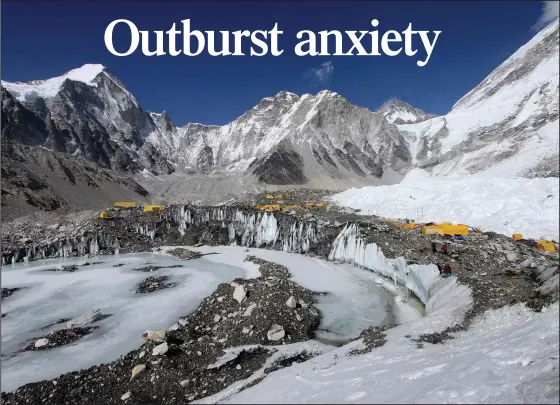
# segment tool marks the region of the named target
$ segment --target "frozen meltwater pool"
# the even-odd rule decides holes
[[[201,259],[186,261],[158,254],[143,253],[115,256],[88,257],[87,262],[103,262],[99,264],[80,267],[74,273],[42,271],[62,264],[67,265],[83,263],[85,258],[54,259],[11,265],[2,267],[2,287],[27,287],[2,300],[2,313],[7,315],[1,320],[2,362],[2,391],[10,391],[25,383],[56,377],[60,374],[115,360],[120,356],[141,345],[141,335],[147,329],[168,328],[180,317],[191,313],[204,298],[212,293],[220,283],[247,276],[243,268]],[[28,340],[45,335],[49,331],[41,329],[61,319],[79,316],[99,307],[102,314],[113,315],[95,323],[100,327],[74,344],[42,351],[22,352],[12,356],[17,351],[23,348]],[[170,282],[178,283],[175,287],[146,294],[134,294],[138,283],[147,277],[167,275]],[[147,262],[156,266],[183,265],[178,268],[161,269],[153,272],[144,272],[133,270],[145,266]],[[123,267],[112,267],[123,262]]]
[[[359,337],[360,332],[370,326],[405,322],[423,316],[419,310],[422,305],[415,297],[407,297],[406,292],[390,283],[373,272],[349,265],[339,264],[312,257],[287,252],[253,248],[231,247],[208,247],[188,248],[202,253],[215,252],[222,254],[207,256],[208,260],[240,266],[253,265],[249,262],[244,262],[245,256],[250,255],[285,266],[291,274],[291,279],[300,285],[315,292],[325,292],[329,294],[317,297],[316,307],[321,311],[322,318],[316,336],[325,343],[340,344]]]
[[[180,318],[192,312],[204,298],[213,293],[219,284],[239,277],[250,278],[259,276],[258,265],[244,261],[248,254],[286,266],[295,282],[311,290],[330,293],[319,298],[317,305],[323,316],[318,337],[335,343],[357,337],[362,330],[369,326],[390,322],[392,296],[373,281],[373,273],[300,255],[266,250],[231,247],[188,248],[206,253],[218,253],[187,262],[164,254],[146,253],[87,258],[53,259],[3,266],[1,274],[2,288],[25,287],[2,300],[2,313],[7,315],[1,320],[2,362],[2,391],[11,391],[26,383],[55,378],[61,374],[112,361],[141,345],[141,335],[146,329],[167,328]],[[94,323],[100,327],[72,344],[43,351],[18,352],[31,342],[53,329],[42,329],[60,320],[83,315],[96,308],[111,316]],[[145,294],[134,294],[137,284],[148,276],[167,276],[177,286]],[[102,263],[79,267],[75,272],[43,271],[62,264],[66,266],[80,264],[86,261]],[[143,272],[135,270],[148,264],[165,267],[153,272]],[[176,268],[165,268],[176,265],[184,266]]]

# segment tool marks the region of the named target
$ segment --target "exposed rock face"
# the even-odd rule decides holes
[[[134,172],[144,169],[153,170],[163,173],[171,173],[173,169],[150,144],[145,146],[145,138],[157,128],[151,116],[140,108],[134,97],[114,75],[101,65],[85,65],[60,77],[31,83],[3,83],[2,100],[3,121],[2,136],[31,145],[40,145],[57,152],[69,153],[76,157],[83,157],[102,167],[119,171]],[[23,136],[17,129],[24,129]],[[32,125],[27,125],[28,119]]]
[[[87,209],[96,209],[113,204],[115,199],[141,201],[145,201],[148,192],[133,179],[121,176],[111,170],[101,168],[90,161],[77,159],[67,154],[49,151],[40,146],[26,146],[17,141],[12,141],[3,136],[1,140],[2,180],[2,192],[1,196],[3,221],[37,211],[77,211]]]

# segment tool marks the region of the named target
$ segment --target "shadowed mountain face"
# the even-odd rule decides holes
[[[24,145],[19,142],[2,137],[1,150],[2,165],[1,170],[2,179],[1,188],[2,221],[37,211],[54,211],[67,212],[88,209],[98,209],[113,205],[116,200],[145,202],[149,193],[134,180],[128,177],[118,175],[115,171],[102,168],[90,161],[74,159],[71,155],[50,151],[41,147]]]

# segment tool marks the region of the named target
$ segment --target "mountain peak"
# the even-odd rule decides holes
[[[320,91],[319,91],[316,96],[316,97],[321,96],[325,97],[326,96],[335,96],[339,94],[330,90],[325,89]]]
[[[389,109],[396,106],[400,106],[413,107],[408,103],[404,101],[403,101],[396,97],[391,97],[379,107],[378,111],[381,112]]]
[[[492,96],[499,91],[513,88],[513,84],[520,84],[519,89],[532,89],[532,82],[527,82],[527,78],[540,66],[535,77],[536,83],[546,81],[557,82],[558,78],[559,26],[559,19],[557,18],[538,33],[489,74],[481,83],[455,103],[452,110],[469,108]],[[504,99],[510,100],[522,93],[506,95]],[[530,97],[529,92],[525,96]]]
[[[36,80],[25,82],[8,82],[2,81],[2,86],[10,92],[19,102],[32,101],[38,98],[50,98],[55,96],[66,79],[81,82],[91,86],[96,86],[94,81],[102,72],[106,70],[106,67],[100,64],[86,64],[81,67],[68,71],[60,76],[42,80]]]
[[[388,121],[395,124],[411,124],[423,121],[436,116],[433,114],[429,114],[413,106],[408,103],[397,98],[393,97],[381,105],[376,112],[383,114]]]
[[[69,71],[65,73],[62,77],[72,80],[76,81],[80,81],[88,84],[96,78],[102,72],[107,69],[104,65],[98,64],[85,64],[78,68]]]
[[[290,100],[294,98],[298,98],[298,95],[294,93],[284,90],[283,90],[279,92],[274,96],[274,99],[288,99]]]

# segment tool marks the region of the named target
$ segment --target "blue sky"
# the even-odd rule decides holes
[[[336,1],[322,2],[232,2],[155,2],[46,2],[2,2],[2,80],[23,81],[53,77],[87,63],[100,63],[108,67],[136,97],[144,109],[157,112],[167,111],[177,126],[192,122],[224,124],[238,117],[265,97],[287,90],[298,94],[315,93],[325,88],[340,93],[352,103],[374,110],[384,101],[394,96],[428,112],[439,114],[446,113],[456,101],[480,82],[496,67],[535,34],[534,26],[542,15],[543,4],[534,1],[524,2],[364,2]],[[127,57],[115,57],[104,47],[104,32],[110,22],[121,17],[133,21],[140,30],[168,30],[174,22],[181,28],[181,20],[190,18],[193,29],[208,30],[270,30],[276,22],[284,33],[279,40],[285,54],[277,57],[269,55],[261,57],[240,56],[214,57],[204,54],[197,56],[145,56],[139,51]],[[397,56],[332,56],[298,57],[293,50],[299,30],[374,30],[369,23],[374,18],[378,20],[381,35],[387,30],[403,31],[411,23],[414,30],[442,31],[426,67],[417,67],[417,57]],[[332,67],[322,81],[309,73],[328,62]],[[127,34],[115,31],[115,41],[119,50],[127,47]]]

